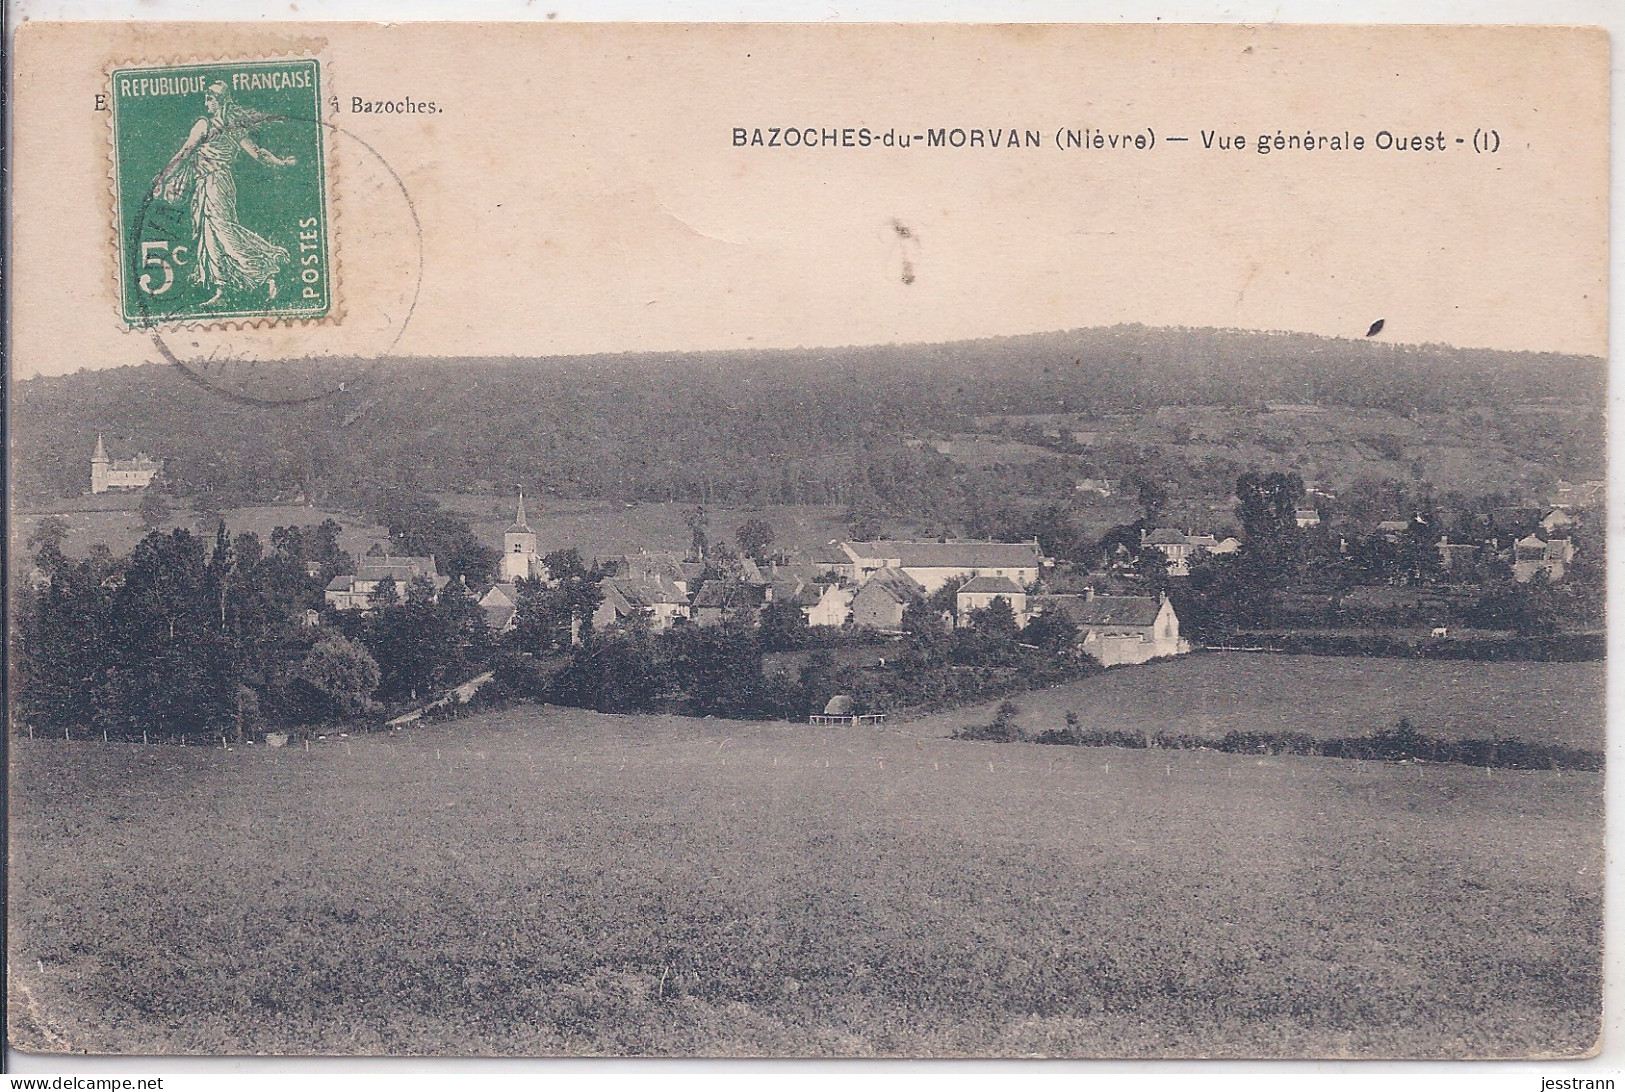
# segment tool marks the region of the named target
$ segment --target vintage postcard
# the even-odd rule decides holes
[[[15,35],[10,319],[7,1036],[33,1054],[533,1056],[1574,1059],[1595,1054],[1602,1038],[1609,38],[1594,28],[1484,27],[27,23]]]

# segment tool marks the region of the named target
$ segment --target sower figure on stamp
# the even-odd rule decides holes
[[[159,200],[177,204],[190,192],[193,226],[196,236],[196,260],[189,276],[193,282],[215,290],[204,306],[217,302],[227,287],[245,292],[266,285],[268,300],[277,298],[276,273],[291,260],[287,250],[245,227],[238,219],[235,165],[239,149],[264,164],[280,168],[295,165],[295,157],[280,157],[258,145],[249,134],[273,117],[233,103],[226,82],[216,80],[204,92],[206,114],[195,123],[187,139],[153,183],[152,195]]]

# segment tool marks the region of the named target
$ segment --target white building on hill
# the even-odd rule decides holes
[[[145,489],[163,469],[163,461],[144,454],[138,454],[132,460],[111,460],[107,454],[102,436],[98,434],[97,444],[91,460],[91,494],[100,494],[116,489]]]

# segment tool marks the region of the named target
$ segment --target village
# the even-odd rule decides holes
[[[149,532],[127,562],[107,553],[75,567],[60,551],[69,521],[49,516],[34,532],[40,554],[25,579],[40,594],[37,643],[50,643],[50,613],[119,617],[138,630],[201,606],[173,589],[192,580],[201,603],[218,600],[215,620],[198,622],[236,667],[164,697],[119,691],[122,713],[64,697],[26,700],[54,667],[24,673],[25,710],[42,723],[74,714],[101,722],[104,735],[162,722],[171,732],[255,735],[367,714],[379,723],[472,702],[525,700],[721,715],[827,719],[837,697],[849,722],[1038,689],[1081,674],[1183,656],[1203,648],[1268,648],[1337,654],[1504,655],[1507,641],[1593,640],[1600,616],[1600,551],[1585,541],[1602,501],[1602,482],[1556,483],[1546,504],[1390,511],[1367,527],[1351,520],[1332,488],[1282,471],[1242,473],[1206,526],[1176,526],[1162,514],[1158,486],[1109,478],[1079,477],[1074,491],[1084,508],[1137,491],[1140,519],[1111,526],[1097,540],[1068,538],[1040,513],[1030,537],[882,536],[874,519],[856,518],[852,537],[780,543],[767,511],[714,538],[705,506],[687,507],[688,549],[663,542],[588,554],[533,527],[522,487],[514,494],[511,523],[475,534],[469,521],[408,490],[375,503],[383,537],[347,552],[343,522],[272,527],[267,542],[206,505],[189,530],[174,527],[162,457],[113,458],[99,434],[90,460],[89,499],[136,501]],[[94,678],[148,669],[130,659],[131,638],[108,631],[89,654]],[[152,574],[178,601],[158,609],[126,589],[142,559],[187,570]],[[1050,427],[1034,440],[1091,440]],[[618,679],[601,666],[619,656]]]

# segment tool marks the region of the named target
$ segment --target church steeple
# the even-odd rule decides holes
[[[98,433],[96,448],[92,458],[96,462],[107,462],[109,459],[105,449],[102,434]]]
[[[504,537],[504,550],[501,566],[502,580],[509,581],[530,577],[538,561],[536,537],[526,522],[523,492],[520,488],[515,523],[506,530]]]

